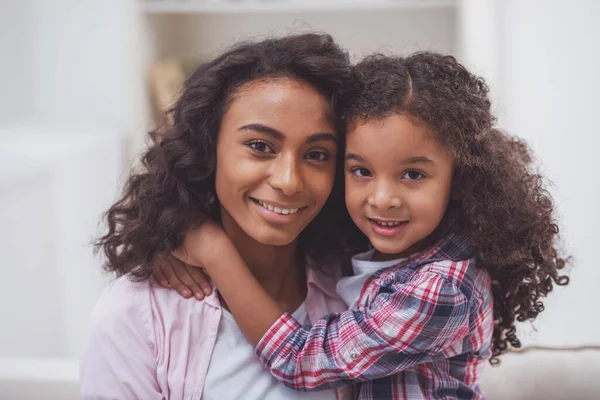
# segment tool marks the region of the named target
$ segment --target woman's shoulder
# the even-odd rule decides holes
[[[121,276],[108,283],[102,292],[92,310],[90,318],[90,324],[92,328],[99,328],[109,326],[118,323],[125,323],[130,324],[138,322],[143,318],[142,314],[148,310],[148,301],[150,297],[151,287],[150,280],[138,282],[132,280],[127,276]]]
[[[168,324],[174,320],[199,311],[210,304],[181,297],[175,290],[162,287],[151,278],[143,281],[136,281],[127,276],[122,276],[115,279],[105,287],[91,313],[90,322],[92,326],[105,326],[109,324],[143,325],[144,329],[148,330],[150,326],[158,324],[163,325]]]

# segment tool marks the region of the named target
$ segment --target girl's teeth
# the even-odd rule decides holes
[[[382,226],[394,227],[399,225],[401,223],[399,222],[392,222],[376,221],[376,223]]]

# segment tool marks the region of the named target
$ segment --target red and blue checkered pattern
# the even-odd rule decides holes
[[[378,271],[365,282],[358,301],[357,309],[325,316],[312,326],[303,327],[288,314],[284,314],[269,330],[256,347],[256,353],[275,377],[293,389],[309,391],[329,389],[356,382],[360,399],[473,399],[484,398],[478,383],[483,366],[491,354],[491,341],[493,330],[493,304],[489,276],[485,271],[476,268],[467,239],[453,234],[427,250],[409,258],[398,265]]]

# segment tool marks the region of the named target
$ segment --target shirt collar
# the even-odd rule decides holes
[[[470,240],[465,236],[453,233],[445,236],[434,245],[422,251],[408,257],[407,263],[418,265],[424,262],[429,262],[439,260],[449,260],[456,261],[468,259],[472,257],[474,253]]]
[[[306,269],[307,285],[310,289],[311,285],[331,297],[339,297],[336,290],[336,284],[341,276],[341,265],[333,265],[328,270],[333,271],[329,274],[327,274],[320,269],[315,263],[308,260]]]

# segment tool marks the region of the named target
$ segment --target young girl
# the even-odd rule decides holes
[[[525,143],[494,128],[487,88],[482,79],[471,74],[452,57],[431,53],[418,53],[405,58],[370,56],[355,67],[356,90],[347,101],[345,112],[348,131],[345,153],[346,206],[353,221],[374,247],[351,258],[354,276],[342,278],[336,288],[351,310],[326,316],[311,326],[303,326],[271,300],[246,267],[225,234],[212,222],[188,233],[183,247],[173,254],[187,263],[204,267],[264,365],[285,384],[298,390],[322,390],[358,381],[361,399],[440,398],[483,398],[479,382],[485,359],[496,363],[500,355],[512,347],[520,347],[514,321],[534,320],[544,307],[540,299],[553,290],[553,284],[566,285],[569,279],[559,273],[566,261],[557,248],[558,229],[553,216],[553,201],[543,186],[542,177],[532,170],[532,157]],[[294,216],[283,216],[281,224],[293,221]]]

